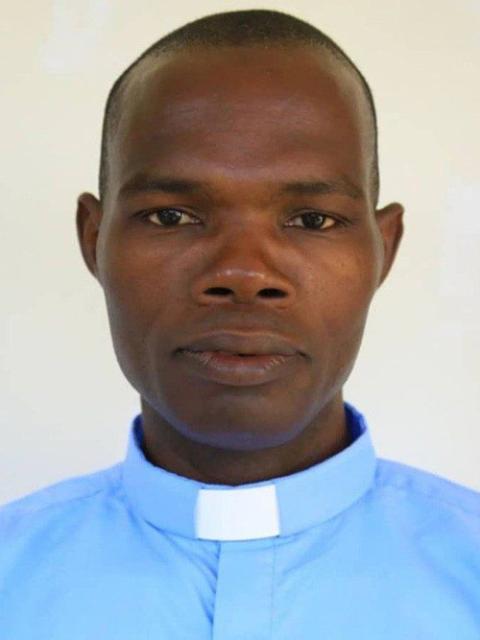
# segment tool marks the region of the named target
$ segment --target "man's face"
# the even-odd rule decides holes
[[[288,443],[311,425],[330,402],[338,401],[358,353],[371,299],[391,266],[401,234],[402,206],[395,204],[375,212],[370,186],[370,122],[366,100],[354,75],[327,56],[304,48],[269,51],[254,47],[178,53],[144,65],[128,86],[118,130],[112,143],[108,193],[103,205],[86,193],[80,199],[78,219],[82,250],[88,265],[104,289],[115,352],[125,376],[142,397],[143,409],[190,440],[222,448],[253,450]],[[178,349],[205,333],[225,329],[240,331],[255,330],[284,336],[301,351],[267,383],[238,386],[203,376]],[[311,187],[285,189],[285,183],[307,183],[329,180],[350,185],[350,195],[338,192],[324,193]],[[170,190],[159,189],[159,181],[195,181],[201,186],[193,191],[170,184]]]

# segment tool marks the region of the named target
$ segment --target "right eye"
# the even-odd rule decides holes
[[[192,218],[194,216],[178,209],[169,207],[167,208],[157,209],[144,212],[141,217],[149,220],[158,226],[170,227],[175,226],[185,226],[182,224],[178,224],[182,216],[188,216]],[[157,222],[152,219],[155,215]]]

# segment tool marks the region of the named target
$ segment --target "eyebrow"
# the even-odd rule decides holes
[[[122,186],[119,193],[120,197],[126,197],[135,195],[139,193],[146,193],[159,192],[173,194],[183,194],[208,193],[214,190],[208,183],[171,177],[152,177],[145,174],[139,174],[134,176]],[[337,193],[357,200],[363,196],[363,191],[347,177],[343,176],[333,180],[305,180],[280,183],[280,194],[309,195],[319,195]]]

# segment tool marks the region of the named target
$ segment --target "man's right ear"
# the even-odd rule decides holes
[[[97,243],[102,215],[102,209],[100,201],[92,194],[84,192],[77,199],[76,225],[77,231],[77,235],[81,251],[85,264],[94,277],[99,280],[97,261]]]

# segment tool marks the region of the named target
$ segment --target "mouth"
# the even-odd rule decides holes
[[[263,355],[281,355],[279,354],[267,354],[245,353],[233,352],[229,351],[219,350],[208,350],[191,349],[185,348],[184,351],[188,351],[192,353],[213,353],[218,354],[222,356],[230,356],[247,357],[245,358],[251,357],[255,357]]]
[[[212,382],[232,386],[252,386],[266,383],[286,374],[298,359],[295,355],[269,354],[257,354],[215,350],[203,351],[184,348],[179,351],[183,364],[188,366],[190,372]]]
[[[179,346],[179,350],[183,350],[187,352],[205,352],[225,354],[245,358],[267,355],[271,356],[278,355],[292,355],[300,353],[302,351],[291,343],[288,338],[276,334],[262,333],[245,333],[222,331],[216,332],[202,336],[190,342]]]

